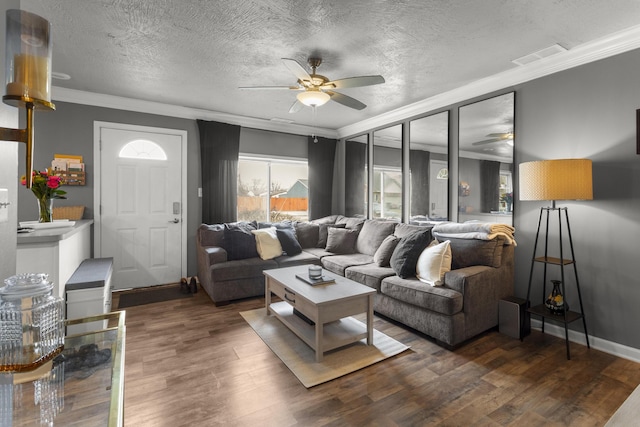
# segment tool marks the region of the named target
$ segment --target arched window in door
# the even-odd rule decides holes
[[[167,156],[164,150],[156,143],[148,140],[139,139],[128,142],[120,151],[118,156],[121,158],[148,159],[149,160],[167,160]]]

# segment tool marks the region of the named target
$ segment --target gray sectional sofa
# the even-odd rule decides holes
[[[330,271],[375,289],[374,311],[408,326],[436,339],[440,344],[451,348],[497,325],[499,300],[513,294],[514,268],[514,244],[500,236],[489,240],[462,238],[448,238],[451,250],[451,271],[446,272],[441,286],[431,286],[419,280],[415,275],[416,258],[433,238],[430,227],[406,224],[385,220],[369,220],[334,215],[313,221],[271,224],[243,223],[208,225],[202,223],[197,232],[198,276],[203,288],[217,306],[236,299],[264,295],[264,270],[297,265],[317,264]],[[294,236],[300,250],[286,245],[294,255],[284,254],[265,260],[253,253],[238,254],[233,227],[243,228],[246,246],[251,249],[251,234],[246,232],[257,228],[274,226]]]

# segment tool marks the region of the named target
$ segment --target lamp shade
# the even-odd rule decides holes
[[[557,160],[546,160],[521,163],[519,167],[519,196],[520,200],[593,200],[592,179],[592,161],[588,159],[559,159]]]
[[[298,94],[297,99],[306,106],[315,107],[323,105],[330,100],[330,95],[326,93],[319,90],[308,90]]]

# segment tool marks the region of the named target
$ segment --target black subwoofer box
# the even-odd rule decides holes
[[[530,313],[527,312],[528,304],[525,299],[514,297],[507,297],[499,301],[499,332],[516,339],[521,339],[530,334],[531,330],[530,321]]]

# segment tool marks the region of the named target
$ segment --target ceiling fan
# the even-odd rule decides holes
[[[380,84],[385,82],[384,78],[379,75],[350,77],[331,81],[325,76],[317,74],[316,70],[322,62],[321,58],[310,57],[307,61],[312,73],[310,75],[299,62],[293,59],[285,58],[281,58],[284,64],[297,78],[297,84],[290,86],[268,86],[240,87],[240,89],[280,89],[300,91],[295,102],[290,108],[289,113],[293,113],[297,112],[304,106],[317,107],[323,105],[330,100],[332,100],[350,108],[361,110],[367,107],[365,104],[353,98],[333,90],[338,89],[358,87]]]
[[[474,146],[489,144],[499,142],[503,142],[513,147],[513,142],[514,134],[511,130],[507,132],[497,133],[490,133],[485,136],[490,138],[490,139],[479,141],[472,144]]]

